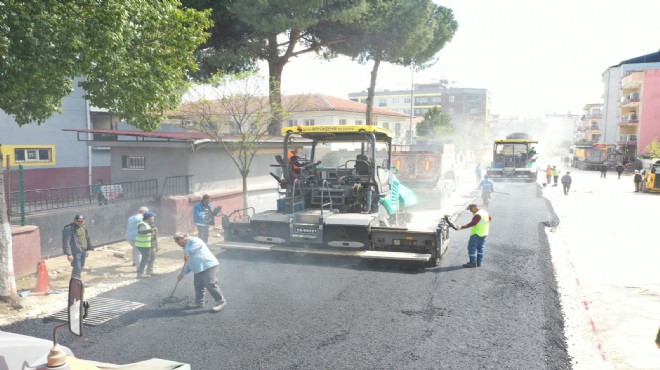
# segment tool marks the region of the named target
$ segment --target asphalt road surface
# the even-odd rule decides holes
[[[196,369],[570,369],[553,269],[543,227],[555,218],[535,183],[496,183],[496,191],[510,193],[495,197],[487,209],[494,216],[482,268],[465,269],[460,266],[467,261],[466,247],[469,231],[452,231],[450,246],[439,267],[432,269],[417,269],[411,266],[369,265],[354,259],[315,256],[269,255],[231,251],[220,253],[220,285],[229,303],[221,313],[210,313],[209,308],[187,311],[181,306],[193,300],[192,275],[182,281],[172,302],[163,303],[163,299],[170,296],[175,282],[175,274],[154,277],[107,293],[102,297],[145,303],[144,307],[124,314],[99,326],[85,326],[85,335],[78,339],[63,331],[59,341],[73,350],[79,358],[118,363],[130,363],[154,357],[189,363]],[[8,326],[4,330],[49,339],[57,320],[29,320]],[[469,211],[463,211],[456,222],[460,225],[469,222]],[[419,217],[441,217],[431,211]]]

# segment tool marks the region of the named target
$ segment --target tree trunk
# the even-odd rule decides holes
[[[12,250],[13,250],[10,224],[8,216],[8,211],[5,196],[4,177],[4,173],[0,164],[0,297],[14,297],[16,294],[16,285],[14,273],[13,259]]]
[[[269,55],[268,59],[269,71],[269,104],[271,109],[272,117],[268,129],[269,134],[273,136],[281,136],[282,115],[281,92],[281,80],[283,69],[289,58],[288,53],[280,57],[278,49],[277,37],[276,35],[268,38],[268,45]]]
[[[248,201],[248,192],[247,181],[248,173],[242,173],[242,179],[243,199],[243,207],[245,211],[247,215]]]
[[[381,61],[380,58],[374,58],[374,65],[372,69],[371,74],[370,85],[368,89],[367,105],[366,118],[366,125],[373,125],[372,119],[373,113],[373,102],[375,93],[375,89],[377,77],[379,66]]]

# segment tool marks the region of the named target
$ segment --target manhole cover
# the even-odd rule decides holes
[[[88,316],[83,321],[84,324],[95,326],[106,322],[128,312],[144,306],[144,304],[142,303],[118,300],[98,297],[94,297],[88,301],[89,305]],[[58,320],[67,321],[67,309],[64,309],[55,313],[51,317]]]

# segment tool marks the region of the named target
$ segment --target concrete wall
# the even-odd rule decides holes
[[[123,142],[121,146],[112,146],[112,178],[114,182],[137,181],[157,178],[160,189],[164,186],[166,177],[192,175],[192,192],[203,192],[215,189],[227,189],[242,188],[242,183],[239,172],[227,153],[223,149],[216,147],[202,148],[193,152],[189,144],[182,144],[168,143],[166,148],[159,144],[150,143],[139,146],[127,145]],[[267,149],[254,157],[248,178],[253,183],[271,183],[275,181],[267,174],[271,171],[277,173],[277,169],[270,165],[276,163],[274,158],[275,154],[281,154],[282,149]],[[124,155],[145,157],[145,170],[122,169],[122,159]]]
[[[76,214],[83,214],[85,218],[85,223],[89,231],[92,244],[96,246],[124,239],[125,227],[128,217],[132,216],[140,206],[144,205],[156,213],[160,213],[160,202],[153,199],[146,199],[130,202],[123,202],[115,203],[105,206],[93,206],[82,208],[74,208],[57,212],[33,214],[26,217],[26,225],[38,226],[40,233],[41,255],[46,258],[62,255],[62,228],[72,222]]]
[[[40,241],[40,231],[38,227],[34,226],[11,226],[12,246],[12,252],[14,264],[14,274],[16,278],[20,278],[24,276],[36,273],[37,269],[37,263],[41,260]]]

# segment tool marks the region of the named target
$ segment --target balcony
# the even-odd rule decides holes
[[[619,135],[619,139],[616,144],[623,145],[635,145],[637,142],[637,135],[635,134],[629,134],[625,135]]]
[[[619,126],[636,126],[639,122],[639,117],[637,113],[632,113],[630,114],[626,114],[621,116],[618,122]]]
[[[621,89],[638,89],[641,85],[643,81],[644,75],[642,71],[635,71],[629,73],[621,79]]]
[[[641,98],[639,92],[635,92],[621,97],[621,105],[622,107],[626,107],[639,106],[639,105]]]

